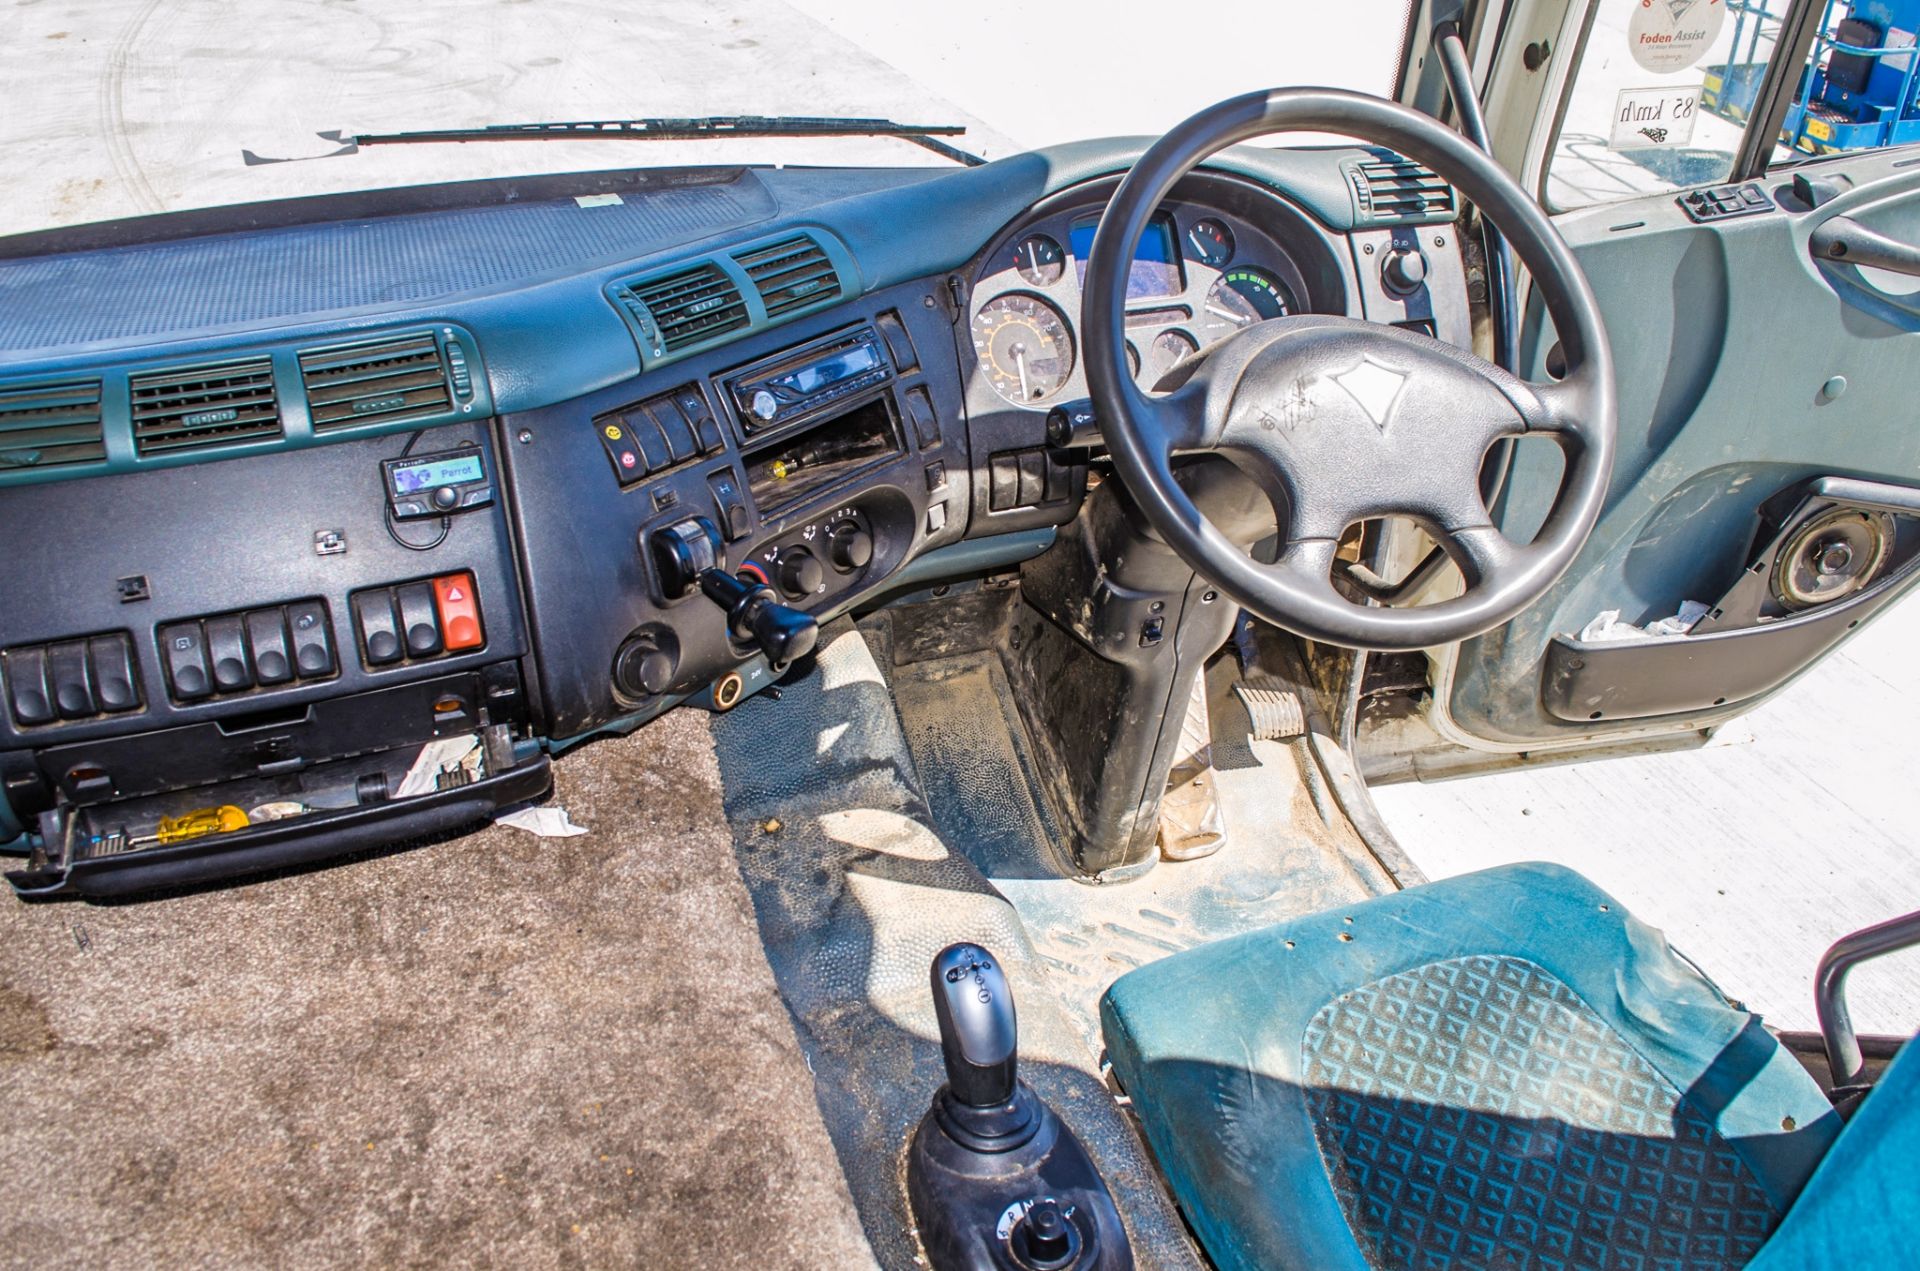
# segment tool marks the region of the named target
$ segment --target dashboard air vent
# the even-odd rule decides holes
[[[1456,211],[1453,189],[1433,171],[1413,161],[1397,157],[1361,162],[1354,171],[1354,182],[1361,213],[1375,221],[1394,221],[1452,215]]]
[[[735,259],[746,271],[763,301],[769,319],[776,319],[840,293],[839,276],[819,243],[805,234],[762,248],[736,255]]]
[[[261,357],[221,365],[174,369],[135,375],[130,380],[132,419],[137,453],[148,455],[280,436],[282,429],[274,389],[271,359]]]
[[[751,324],[746,304],[734,282],[716,265],[707,263],[688,270],[628,285],[624,290],[651,317],[666,353],[676,352],[718,336],[747,328]]]
[[[0,473],[100,461],[106,457],[102,436],[101,380],[95,379],[60,384],[27,386],[0,386]]]
[[[378,422],[388,422],[441,414],[453,408],[445,363],[433,331],[421,331],[380,340],[306,350],[298,356],[315,432]]]

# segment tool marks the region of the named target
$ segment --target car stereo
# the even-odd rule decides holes
[[[830,405],[887,382],[893,377],[893,370],[875,329],[864,324],[781,353],[736,373],[724,382],[736,406],[744,433],[751,438],[813,415]]]

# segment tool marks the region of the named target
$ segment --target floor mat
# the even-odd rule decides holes
[[[30,1266],[383,1265],[842,1267],[872,1263],[791,1028],[761,952],[750,902],[734,866],[704,714],[680,710],[623,740],[592,744],[556,764],[557,799],[590,834],[553,842],[500,826],[427,848],[306,874],[134,906],[0,904],[0,1097],[0,1164],[13,1194],[0,1223],[5,1261]]]
[[[1019,716],[996,653],[980,652],[913,663],[893,671],[893,682],[909,744],[941,838],[959,845],[1019,913],[1062,999],[1090,1044],[1099,1045],[1098,999],[1112,981],[1131,968],[1195,945],[1392,890],[1392,884],[1338,815],[1322,818],[1292,748],[1277,742],[1249,742],[1246,710],[1230,693],[1231,665],[1218,662],[1207,683],[1214,728],[1214,779],[1229,844],[1215,855],[1192,861],[1161,862],[1141,879],[1101,887],[1070,879],[1052,849],[1058,838],[1035,782]]]
[[[876,1256],[885,1267],[910,1267],[917,1257],[903,1183],[906,1142],[943,1078],[927,973],[933,954],[956,940],[978,941],[998,953],[1014,987],[1020,1027],[1021,1073],[1081,1136],[1113,1189],[1143,1268],[1199,1265],[1139,1141],[1097,1075],[1094,1052],[1061,1008],[1015,910],[965,858],[935,833],[887,684],[861,635],[847,629],[825,644],[814,673],[772,697],[755,697],[713,724],[738,856],[759,917],[767,953],[815,1074],[819,1102]]]

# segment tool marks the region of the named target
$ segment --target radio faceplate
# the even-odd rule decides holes
[[[895,374],[877,331],[864,323],[783,352],[728,376],[724,381],[746,438],[757,438],[808,418],[837,402],[889,382]]]

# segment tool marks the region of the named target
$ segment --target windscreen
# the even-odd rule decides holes
[[[352,147],[353,135],[535,123],[719,116],[850,117],[965,128],[947,142],[991,161],[1070,141],[1160,135],[1203,107],[1235,94],[1298,83],[1392,93],[1406,0],[1351,0],[1321,5],[1226,2],[1195,19],[1128,0],[1057,0],[1041,22],[1010,20],[995,6],[873,5],[840,0],[533,0],[526,2],[292,0],[248,5],[181,0],[173,4],[0,4],[0,46],[10,55],[0,141],[10,167],[0,235],[184,209],[477,179],[683,166],[910,167],[954,171],[954,162],[896,138],[724,138],[696,141],[557,140]]]

